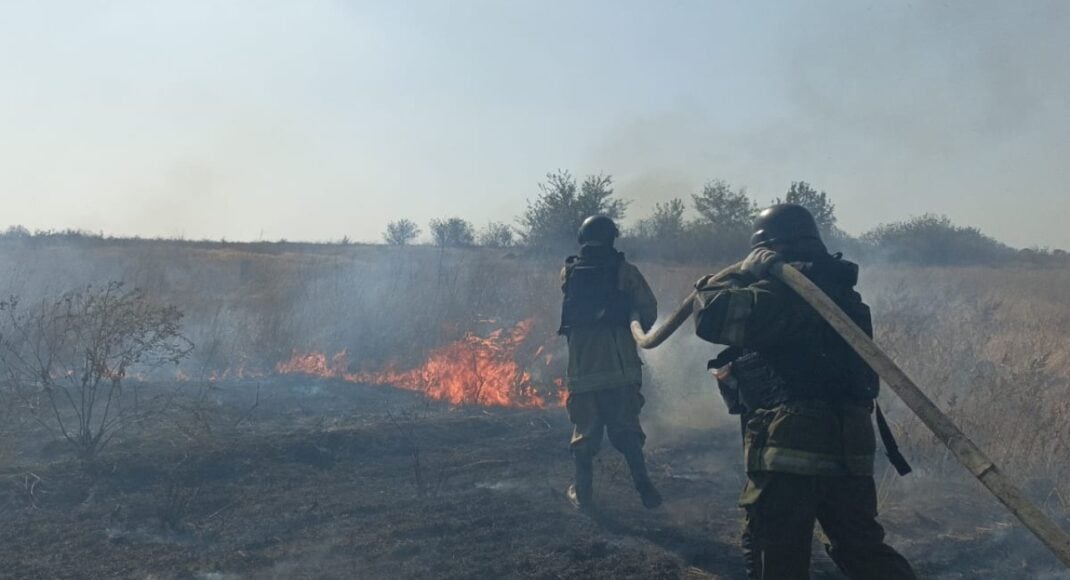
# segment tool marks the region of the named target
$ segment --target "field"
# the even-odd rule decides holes
[[[31,304],[69,289],[119,279],[185,311],[182,330],[197,346],[181,366],[126,378],[146,400],[165,400],[150,420],[129,425],[91,461],[77,458],[44,413],[4,389],[0,422],[0,577],[239,578],[740,577],[736,496],[742,484],[737,423],[724,412],[703,369],[714,348],[682,333],[648,354],[645,419],[653,476],[668,501],[661,510],[643,511],[618,454],[605,449],[597,465],[596,491],[605,511],[598,519],[575,513],[562,496],[569,479],[568,423],[556,395],[564,344],[555,336],[558,262],[500,251],[350,246],[262,247],[102,241],[91,246],[16,240],[0,248],[0,290]],[[878,339],[916,380],[1057,521],[1070,528],[1070,272],[1036,268],[922,269],[866,264],[862,288],[875,310]],[[882,517],[892,541],[927,578],[1062,578],[1057,562],[976,484],[888,392],[881,396],[916,473],[900,479],[878,459]],[[427,398],[410,370],[427,370],[429,362],[485,346],[527,375],[515,384],[540,395],[493,405],[482,395],[459,401]],[[671,267],[639,261],[667,312],[700,275],[720,265]],[[815,577],[838,578],[834,566],[815,548]],[[280,362],[327,360],[326,365],[282,366]]]

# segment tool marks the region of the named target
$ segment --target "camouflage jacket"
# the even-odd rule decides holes
[[[876,443],[871,418],[873,406],[870,400],[833,400],[802,397],[769,408],[751,411],[743,417],[745,465],[748,472],[770,471],[809,475],[872,475]],[[755,279],[737,264],[699,283],[695,301],[694,319],[698,336],[708,341],[759,352],[800,346],[813,335],[816,327],[826,324],[815,311],[784,283],[774,278]]]
[[[569,355],[566,382],[569,392],[578,393],[627,386],[639,386],[642,381],[642,363],[629,327],[624,325],[607,327],[580,327],[572,329],[568,335],[568,347]],[[647,282],[636,266],[624,260],[620,268],[619,281],[620,287],[629,297],[632,309],[639,314],[640,323],[649,330],[657,318],[657,301]],[[561,277],[563,290],[567,270],[562,268]]]

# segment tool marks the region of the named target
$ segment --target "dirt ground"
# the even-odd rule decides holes
[[[7,578],[570,578],[742,578],[737,537],[741,518],[734,501],[742,483],[738,461],[738,432],[733,428],[681,429],[668,441],[650,446],[651,471],[667,502],[660,510],[644,511],[630,484],[623,461],[612,449],[604,450],[598,462],[596,490],[603,511],[597,519],[575,512],[562,495],[569,480],[568,423],[563,410],[531,411],[438,407],[407,391],[314,380],[276,379],[262,384],[236,383],[214,389],[210,401],[216,417],[196,428],[173,417],[161,420],[157,429],[117,443],[90,469],[68,456],[57,443],[39,442],[22,451],[15,464],[0,471],[0,576]],[[891,539],[927,578],[1058,578],[1054,560],[971,482],[926,482],[923,475],[897,489],[882,515]],[[815,578],[840,578],[834,566],[815,545]]]

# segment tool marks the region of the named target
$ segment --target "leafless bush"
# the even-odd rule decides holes
[[[165,397],[158,395],[143,401],[136,380],[128,391],[124,382],[131,372],[148,371],[166,364],[177,364],[189,354],[194,345],[180,333],[182,313],[176,307],[156,305],[139,289],[127,290],[118,281],[100,287],[90,286],[65,293],[57,299],[47,298],[24,310],[17,297],[0,304],[7,328],[0,342],[0,363],[14,393],[36,420],[71,444],[82,459],[91,460],[118,434],[141,423],[158,411]]]
[[[192,512],[202,487],[197,484],[192,484],[176,479],[171,479],[164,487],[157,506],[157,516],[163,526],[172,531],[180,531],[187,521]]]

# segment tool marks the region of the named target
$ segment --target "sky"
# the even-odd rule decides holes
[[[550,170],[611,174],[619,196],[631,201],[626,222],[641,218],[658,202],[695,193],[710,179],[725,179],[765,203],[802,179],[831,194],[842,228],[856,234],[883,223],[934,212],[1014,245],[1070,248],[1070,6],[1060,1],[839,2],[589,1],[525,0],[366,2],[331,0],[0,1],[0,229],[17,223],[32,229],[78,228],[108,234],[239,240],[379,240],[386,222],[405,217],[425,226],[431,218],[462,216],[479,227],[491,221],[514,223]]]

